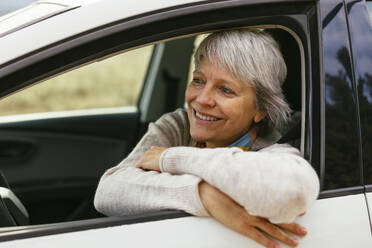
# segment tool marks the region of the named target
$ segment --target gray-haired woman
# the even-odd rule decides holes
[[[95,205],[98,211],[108,215],[123,215],[163,209],[180,209],[197,216],[211,216],[233,229],[268,247],[279,247],[279,243],[268,238],[263,232],[291,246],[296,246],[298,242],[295,238],[283,230],[302,236],[306,234],[306,229],[293,222],[296,217],[305,212],[318,195],[319,185],[317,175],[309,164],[300,155],[299,151],[287,144],[275,144],[281,135],[276,130],[287,123],[290,113],[290,109],[284,98],[281,87],[286,75],[286,66],[276,42],[266,33],[259,30],[238,29],[213,33],[202,42],[195,54],[195,69],[192,81],[186,91],[187,112],[181,108],[172,113],[166,114],[150,126],[147,132],[129,156],[117,166],[110,169],[102,176],[95,197]]]

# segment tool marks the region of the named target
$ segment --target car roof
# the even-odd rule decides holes
[[[5,16],[0,18],[0,46],[0,65],[30,52],[83,32],[123,19],[129,18],[143,13],[150,12],[160,9],[197,2],[202,2],[197,0],[166,0],[148,1],[128,0],[124,1],[110,0],[54,0],[52,1],[38,1],[20,10],[10,13]]]
[[[226,6],[230,4],[237,3],[243,1],[233,0],[207,0],[203,1],[197,0],[166,0],[148,1],[128,0],[124,1],[110,0],[53,0],[49,1],[43,0],[35,2],[23,9],[8,14],[0,19],[0,30],[0,66],[34,51],[85,32],[107,24],[137,16],[147,13],[155,13],[159,10],[173,8],[176,6],[187,6],[194,3],[205,4],[203,3],[213,4],[213,2],[225,2]],[[291,2],[294,0],[248,0],[245,2],[254,3],[281,2]],[[303,2],[317,0],[296,0]],[[34,11],[36,9],[41,11]]]
[[[28,5],[16,11],[10,13],[0,18],[0,37],[16,31],[48,18],[66,11],[73,8],[80,7],[79,2],[73,3],[70,1],[56,1],[52,2],[41,0]]]

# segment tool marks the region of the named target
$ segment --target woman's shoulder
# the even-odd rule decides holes
[[[253,144],[252,149],[253,151],[257,151],[268,147],[277,143],[281,136],[280,132],[277,130],[275,129],[270,132],[266,134],[263,136],[258,136]]]
[[[187,113],[187,111],[186,110],[182,108],[178,108],[172,112],[167,113],[163,114],[163,115],[160,119],[162,118],[173,119],[179,120],[184,122],[188,120]]]
[[[184,109],[180,108],[179,108],[175,110],[175,111],[163,114],[155,123],[159,125],[170,125],[174,127],[174,128],[183,129],[181,130],[188,128],[189,123],[188,122],[187,112]]]
[[[173,140],[178,140],[177,145],[188,145],[190,141],[189,128],[189,123],[187,115],[187,113],[184,109],[180,108],[172,112],[167,113],[162,116],[155,122],[155,126],[160,129],[165,135],[169,136]]]
[[[295,147],[287,143],[282,143],[284,144],[279,143],[275,143],[273,144],[272,144],[259,150],[259,152],[263,152],[278,153],[284,153],[296,155],[301,155],[300,151]]]

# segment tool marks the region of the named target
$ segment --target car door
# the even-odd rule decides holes
[[[354,1],[347,1],[347,9],[352,47],[353,57],[353,62],[355,70],[355,79],[358,96],[358,101],[359,105],[362,151],[362,156],[364,180],[366,191],[366,195],[368,202],[371,218],[372,210],[372,156],[371,152],[372,146],[372,81],[372,50],[371,46],[372,38],[372,1],[366,1],[356,2]]]
[[[353,57],[355,62],[355,44],[349,35],[348,28],[354,28],[346,18],[350,17],[350,9],[356,2],[346,4],[342,1],[323,1],[321,3],[323,60],[324,94],[324,137],[324,163],[320,171],[322,190],[320,197],[331,203],[340,202],[327,210],[325,216],[334,216],[335,220],[342,215],[342,219],[337,226],[333,225],[338,235],[347,236],[339,246],[347,247],[352,245],[356,241],[360,247],[368,247],[372,243],[369,218],[364,186],[362,152],[359,116],[358,93],[357,88],[360,81],[354,79]],[[364,54],[368,53],[367,49],[361,48]],[[359,66],[354,69],[359,70]]]
[[[357,162],[360,149],[357,122],[357,105],[353,102],[355,91],[351,90],[352,81],[348,74],[350,70],[350,47],[344,6],[342,1],[298,1],[295,6],[289,1],[269,3],[270,8],[264,3],[244,1],[231,3],[227,6],[225,2],[192,4],[148,14],[145,25],[135,18],[139,30],[126,28],[126,20],[116,26],[117,33],[99,36],[83,45],[79,44],[71,51],[65,51],[65,56],[81,48],[80,54],[101,56],[116,51],[113,47],[118,46],[121,50],[167,39],[173,39],[218,29],[247,26],[257,26],[270,29],[274,32],[280,30],[276,35],[286,34],[295,43],[281,43],[283,48],[288,50],[284,55],[287,63],[297,50],[298,56],[292,61],[289,73],[295,76],[286,85],[286,95],[292,95],[292,99],[300,116],[300,143],[299,147],[305,158],[309,160],[319,174],[322,184],[321,199],[317,200],[313,207],[305,216],[298,219],[309,231],[308,236],[300,241],[301,247],[349,247],[357,242],[360,247],[369,247],[372,243],[368,218],[368,213],[361,174],[361,163]],[[183,239],[193,240],[209,246],[218,245],[218,240],[207,238],[217,236],[222,239],[228,235],[230,244],[243,247],[247,245],[258,246],[254,242],[220,226],[216,229],[218,223],[197,217],[188,219],[187,230],[197,230],[187,237],[175,231],[176,242],[182,243]],[[178,220],[167,220],[160,223],[150,222],[155,239],[140,239],[137,244],[158,241],[163,238],[164,230],[181,230],[171,223]],[[157,103],[164,100],[164,93],[151,93],[161,89],[151,84],[145,84],[144,90],[150,88],[157,89],[141,95],[151,94],[148,99],[155,99],[154,103],[155,109],[166,110],[165,105]],[[153,112],[140,109],[149,100],[139,100],[140,113],[144,123],[150,121]],[[173,69],[165,72],[149,74],[174,79],[178,78]],[[346,133],[348,142],[340,142],[339,136],[334,133],[335,129]],[[165,48],[160,46],[159,50],[155,50],[152,60],[161,61],[160,51]],[[141,225],[131,237],[140,237],[144,234],[139,230],[144,230]],[[69,63],[88,62],[82,55]],[[41,64],[47,67],[53,65],[50,61],[57,62],[51,57]],[[81,228],[93,228],[97,226],[84,227],[80,221],[73,230]],[[332,90],[343,91],[342,97],[337,98],[338,94],[331,94]],[[30,238],[39,235],[30,228],[28,234]],[[116,224],[107,220],[106,226],[124,224],[125,220]],[[75,236],[77,240],[87,233],[80,233]],[[338,61],[338,56],[346,56],[346,60]],[[100,234],[89,238],[89,240],[101,238]],[[90,47],[97,50],[86,51],[83,47]],[[174,64],[179,53],[174,60],[163,62]],[[197,231],[203,229],[203,235],[197,235]],[[103,37],[108,47],[101,44]],[[53,233],[67,231],[61,228]],[[14,232],[11,239],[17,238]],[[349,153],[349,156],[337,157]],[[118,233],[115,242],[120,238]],[[28,72],[27,68],[20,72]],[[134,223],[131,219],[126,223]],[[335,126],[341,122],[341,127]],[[176,93],[183,88],[179,87]]]

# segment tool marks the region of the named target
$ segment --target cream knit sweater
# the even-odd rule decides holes
[[[309,163],[301,157],[298,150],[286,144],[273,144],[278,138],[277,134],[273,133],[265,137],[258,137],[254,143],[251,151],[245,152],[238,148],[216,148],[212,149],[191,147],[192,140],[189,134],[189,126],[186,111],[179,109],[172,113],[166,114],[154,123],[150,124],[148,131],[127,158],[118,165],[110,169],[102,176],[97,189],[94,202],[96,209],[106,215],[115,216],[140,213],[156,210],[167,209],[180,209],[197,216],[209,216],[199,199],[198,187],[199,181],[204,180],[228,195],[246,209],[248,213],[267,218],[273,223],[291,223],[300,214],[306,211],[311,204],[316,200],[319,190],[319,183],[317,175]],[[133,167],[136,163],[151,146],[163,146],[170,147],[162,153],[159,163],[162,173],[154,171],[146,171]]]

